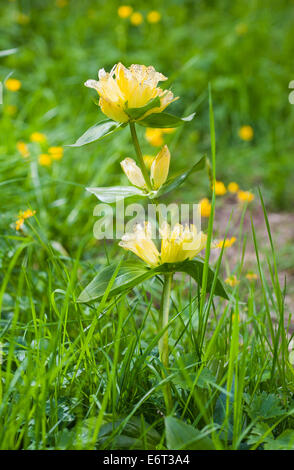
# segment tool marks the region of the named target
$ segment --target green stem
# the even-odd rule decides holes
[[[159,352],[161,361],[164,367],[162,375],[166,379],[166,372],[168,372],[169,362],[168,337],[168,329],[167,327],[169,319],[169,312],[171,291],[171,287],[173,275],[174,274],[170,273],[164,276],[164,283],[162,295],[162,301],[160,315],[161,313],[160,322],[160,329],[166,329],[159,341]],[[164,400],[165,400],[167,415],[171,412],[172,408],[172,398],[171,394],[170,383],[166,383],[163,387]]]
[[[132,138],[133,142],[136,152],[141,168],[144,179],[147,187],[150,192],[152,189],[150,182],[149,174],[144,162],[143,156],[141,150],[138,139],[135,127],[135,123],[133,122],[129,122]]]

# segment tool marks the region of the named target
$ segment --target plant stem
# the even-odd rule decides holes
[[[144,179],[146,184],[149,191],[153,190],[152,189],[150,182],[150,180],[147,168],[146,168],[141,150],[138,139],[135,127],[135,123],[133,122],[129,122],[130,128],[131,133],[133,142],[136,152],[141,168]]]
[[[168,328],[166,328],[168,324],[169,318],[169,311],[171,291],[171,287],[173,274],[169,273],[164,276],[164,283],[162,295],[162,301],[160,315],[161,313],[160,322],[160,329],[166,329],[159,341],[159,352],[161,361],[164,367],[162,374],[164,379],[168,370],[169,364],[168,335]],[[163,391],[166,408],[167,415],[171,412],[172,408],[172,399],[170,387],[170,383],[166,383],[163,387]]]

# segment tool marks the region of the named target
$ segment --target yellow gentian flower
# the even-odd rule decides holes
[[[120,162],[120,163],[123,170],[129,180],[133,185],[142,189],[147,189],[147,187],[141,169],[139,168],[134,160],[130,158],[127,158]]]
[[[113,67],[110,73],[105,72],[104,68],[98,72],[99,81],[89,80],[85,82],[85,86],[96,89],[100,97],[99,104],[103,113],[108,117],[114,121],[123,123],[128,122],[130,118],[127,113],[127,108],[139,108],[143,107],[156,97],[160,97],[160,105],[149,110],[140,117],[139,120],[152,113],[157,113],[161,112],[172,102],[176,99],[171,91],[165,91],[157,86],[158,82],[166,80],[168,78],[158,72],[151,66],[147,67],[144,65],[132,65],[127,69],[123,64],[119,63]]]
[[[133,8],[131,6],[127,5],[123,5],[119,7],[117,12],[118,12],[119,17],[124,19],[129,17],[132,13],[133,12]]]
[[[167,178],[169,170],[170,160],[170,153],[166,144],[156,156],[151,166],[150,172],[150,176],[151,184],[154,190],[158,190],[165,182]]]
[[[13,78],[8,78],[5,82],[5,86],[7,90],[14,92],[17,92],[21,87],[21,81],[17,79]]]
[[[197,233],[197,229],[194,225],[184,226],[180,224],[176,224],[173,229],[165,222],[160,229],[160,234],[162,239],[161,246],[161,254],[158,250],[151,237],[151,224],[145,222],[145,225],[137,224],[134,229],[134,233],[128,233],[123,236],[119,246],[134,253],[149,265],[154,267],[166,263],[178,263],[195,257],[199,252],[205,248],[207,239],[206,235],[201,232]]]

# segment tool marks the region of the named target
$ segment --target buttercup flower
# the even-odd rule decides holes
[[[228,185],[228,191],[231,193],[236,193],[238,191],[239,187],[239,185],[238,184],[234,182],[230,182]]]
[[[59,146],[48,147],[48,153],[51,155],[52,159],[56,160],[60,160],[63,156],[63,147]]]
[[[177,223],[172,230],[166,221],[160,228],[160,234],[162,239],[161,246],[161,254],[158,250],[151,237],[151,227],[150,223],[140,224],[136,225],[133,233],[128,233],[123,236],[119,246],[134,253],[150,266],[157,266],[166,263],[175,263],[194,258],[197,254],[205,248],[207,237],[203,232],[197,232],[195,225],[185,226]]]
[[[25,219],[27,219],[33,216],[36,212],[35,210],[27,209],[27,210],[22,212],[21,210],[19,213],[17,221],[16,219],[15,227],[18,232],[22,227],[23,227]]]
[[[150,177],[152,188],[157,191],[165,182],[167,178],[169,170],[170,158],[170,153],[166,144],[154,158],[150,168]],[[131,183],[135,186],[146,190],[147,188],[145,180],[142,172],[134,160],[130,158],[125,158],[121,163],[121,167]]]
[[[224,248],[231,247],[236,241],[236,237],[231,237],[230,239],[222,240],[218,240],[214,242],[212,247],[215,248],[222,248],[224,244]]]
[[[129,180],[133,185],[142,189],[147,189],[147,187],[141,169],[139,168],[134,160],[130,158],[126,158],[121,162],[120,163],[123,170]]]
[[[7,90],[14,92],[17,92],[21,87],[21,81],[17,79],[13,78],[8,78],[5,82],[5,86]]]
[[[118,15],[122,18],[124,19],[129,17],[132,13],[133,12],[133,8],[131,6],[125,5],[123,5],[118,8]]]
[[[231,286],[232,287],[233,287],[239,284],[240,282],[235,275],[233,275],[229,277],[225,280],[225,283]]]
[[[50,155],[48,154],[42,153],[44,154],[40,154],[38,160],[40,165],[45,166],[50,166],[52,162],[52,159]]]
[[[204,217],[209,217],[211,212],[211,204],[208,198],[202,198],[199,203],[201,204],[201,216]]]
[[[24,158],[25,158],[29,157],[30,153],[28,149],[28,147],[26,143],[22,141],[18,141],[20,142],[17,142],[17,149]]]
[[[33,142],[41,143],[45,143],[47,140],[46,136],[43,133],[39,132],[33,132],[30,136],[30,140]]]
[[[161,14],[158,11],[154,10],[152,11],[150,11],[147,16],[147,21],[150,23],[157,23],[159,22],[161,18]]]
[[[254,136],[254,132],[252,127],[248,125],[244,125],[246,126],[242,126],[239,130],[239,135],[241,139],[245,141],[249,141],[252,140],[253,136]]]
[[[109,74],[102,68],[98,73],[99,81],[89,80],[85,82],[85,86],[96,89],[100,97],[99,104],[103,113],[108,117],[114,121],[124,123],[130,121],[130,116],[127,114],[128,108],[141,108],[145,106],[158,96],[160,102],[159,106],[155,104],[155,107],[150,109],[141,116],[139,120],[152,113],[157,113],[161,112],[172,102],[176,99],[171,91],[163,90],[157,86],[158,82],[166,80],[168,78],[158,72],[151,66],[147,67],[143,65],[132,65],[127,69],[123,64],[119,63],[113,67]]]
[[[130,19],[131,23],[135,26],[138,26],[143,23],[143,15],[139,12],[135,12],[131,15]]]
[[[226,194],[227,191],[225,186],[223,182],[219,181],[215,181],[215,194],[219,196],[222,195]]]
[[[249,202],[248,203],[254,200],[254,194],[249,191],[245,191],[240,190],[237,194],[238,201],[243,203],[245,202]]]

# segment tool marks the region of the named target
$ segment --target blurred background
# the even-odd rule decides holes
[[[118,60],[129,66],[133,63],[152,65],[170,79],[165,83],[180,99],[170,106],[169,111],[180,116],[196,111],[196,119],[172,133],[146,138],[145,129],[138,130],[145,155],[155,155],[164,140],[172,151],[171,174],[188,168],[205,153],[210,154],[210,142],[208,104],[208,82],[212,86],[217,138],[217,179],[227,184],[234,181],[243,189],[255,191],[260,186],[269,211],[291,213],[293,206],[294,163],[293,158],[294,141],[293,137],[294,107],[289,101],[289,82],[294,79],[293,58],[293,35],[294,5],[292,1],[244,0],[210,0],[204,1],[180,0],[119,2],[114,0],[50,0],[1,1],[1,23],[0,50],[7,51],[0,56],[0,76],[3,87],[3,103],[0,108],[1,209],[1,226],[11,234],[15,234],[15,222],[18,212],[29,207],[34,210],[48,239],[57,241],[66,252],[78,248],[83,237],[89,245],[98,246],[92,235],[93,219],[92,212],[97,200],[84,190],[85,186],[103,186],[127,183],[118,163],[122,158],[134,156],[128,129],[104,140],[81,148],[63,147],[72,143],[89,127],[104,118],[97,104],[97,95],[82,84],[89,78],[96,79],[99,67],[109,71]],[[196,173],[176,195],[183,202],[196,202],[210,194],[209,182],[205,174]]]

